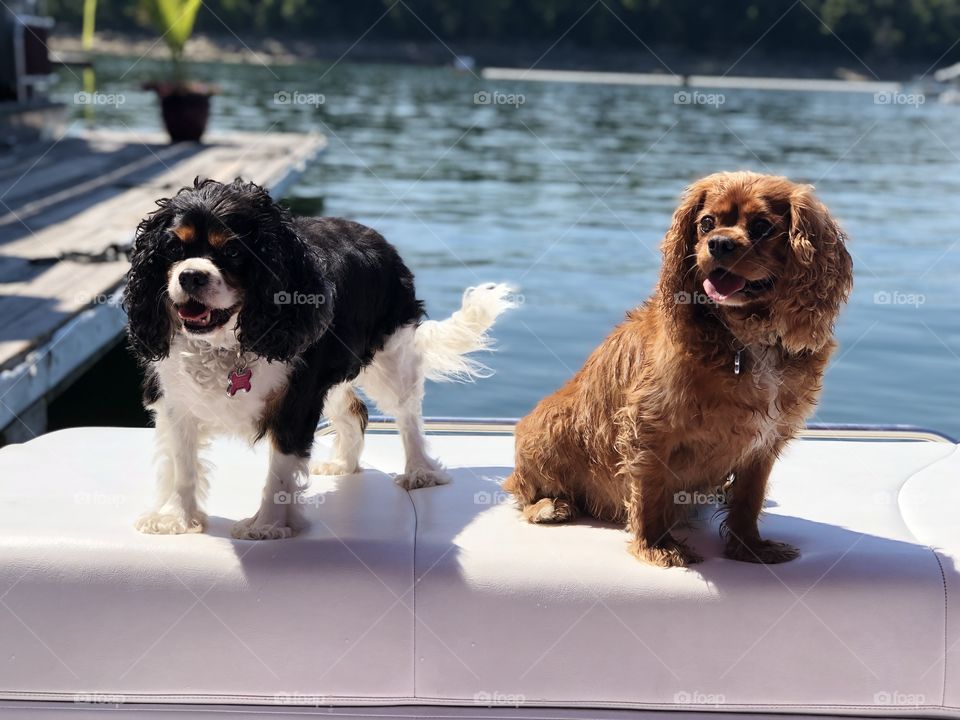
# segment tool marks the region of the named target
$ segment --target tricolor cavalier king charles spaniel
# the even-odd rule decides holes
[[[506,285],[487,285],[466,290],[461,309],[444,321],[424,321],[424,307],[415,294],[413,277],[393,246],[374,230],[344,219],[292,217],[259,186],[238,180],[228,185],[205,179],[156,204],[160,207],[139,224],[124,301],[132,349],[147,367],[145,405],[154,413],[158,443],[158,494],[156,508],[139,519],[136,527],[146,533],[172,534],[203,531],[207,519],[200,505],[208,484],[199,454],[210,435],[227,432],[255,442],[266,436],[270,444],[269,471],[258,512],[233,526],[233,537],[254,540],[291,537],[304,523],[294,499],[309,471],[333,476],[358,472],[368,410],[353,389],[358,384],[383,412],[395,416],[406,455],[405,471],[395,481],[407,490],[449,482],[449,477],[424,446],[421,412],[425,378],[440,380],[477,377],[484,368],[466,355],[489,346],[488,331],[499,314],[512,305]],[[336,430],[332,458],[309,469],[313,439],[322,412]]]
[[[721,526],[727,557],[748,562],[779,563],[799,556],[796,547],[762,538],[758,526],[771,468],[787,442],[797,434],[817,400],[827,362],[834,349],[833,325],[852,287],[852,265],[841,230],[809,186],[795,184],[781,177],[739,172],[710,175],[689,186],[663,242],[663,268],[653,298],[631,312],[564,387],[544,400],[516,426],[516,469],[505,482],[531,523],[559,523],[584,513],[609,522],[625,524],[631,536],[630,550],[640,559],[658,566],[685,566],[701,558],[673,532],[685,519],[689,494],[722,487],[725,516]]]

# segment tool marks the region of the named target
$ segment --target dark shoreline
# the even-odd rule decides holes
[[[861,60],[841,48],[841,53],[811,59],[800,54],[785,53],[772,57],[758,50],[731,52],[728,57],[698,56],[670,47],[623,49],[597,50],[562,44],[552,48],[547,43],[535,43],[528,46],[479,42],[418,42],[365,40],[355,45],[356,39],[248,38],[202,35],[194,38],[188,46],[187,56],[198,62],[229,62],[286,65],[307,61],[330,62],[341,60],[357,63],[393,63],[430,66],[447,66],[453,63],[455,55],[472,57],[477,67],[502,67],[619,72],[858,80],[908,81],[938,69],[935,57],[928,61],[879,58]],[[165,48],[151,35],[99,33],[92,56],[141,56],[166,58]],[[82,53],[78,35],[62,32],[51,38],[51,51],[69,56]]]

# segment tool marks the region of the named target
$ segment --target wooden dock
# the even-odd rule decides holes
[[[208,138],[204,144],[183,143],[171,146],[163,136],[99,130],[72,135],[49,145],[0,157],[0,434],[0,443],[27,439],[45,429],[46,401],[98,358],[122,334],[125,319],[118,302],[129,263],[122,251],[130,246],[138,221],[155,207],[155,199],[171,195],[198,176],[227,181],[239,176],[261,183],[278,196],[326,144],[322,136],[284,133],[232,133]]]

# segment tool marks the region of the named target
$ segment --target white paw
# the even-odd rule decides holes
[[[361,469],[357,466],[350,468],[347,464],[342,461],[330,461],[326,462],[319,462],[311,464],[310,469],[311,474],[327,476],[336,476],[349,475],[361,472]]]
[[[421,469],[416,469],[409,472],[397,475],[395,479],[396,484],[405,489],[410,490],[438,485],[442,485],[450,483],[452,478],[443,470]]]
[[[180,513],[150,512],[141,516],[135,523],[136,529],[142,533],[151,534],[173,534],[200,533],[205,530],[207,519],[205,514],[197,512],[190,516]]]
[[[256,518],[248,518],[234,524],[231,531],[231,536],[236,539],[249,540],[268,540],[285,539],[293,537],[296,533],[294,529],[287,525],[279,524],[256,524]]]

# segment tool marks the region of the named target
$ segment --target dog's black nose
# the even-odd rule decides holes
[[[195,270],[185,270],[180,272],[178,281],[181,287],[189,293],[194,293],[203,287],[208,284],[210,278],[207,272]]]
[[[735,244],[733,240],[724,236],[716,236],[708,239],[708,249],[713,257],[718,258],[727,254],[735,248]]]

